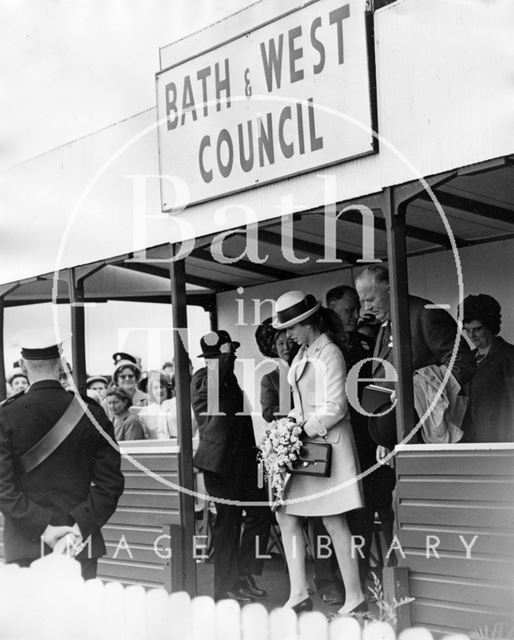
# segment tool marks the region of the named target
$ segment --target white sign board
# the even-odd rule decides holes
[[[373,125],[365,0],[317,0],[161,72],[157,76],[157,103],[162,209],[168,211],[190,202],[201,202],[374,152]]]

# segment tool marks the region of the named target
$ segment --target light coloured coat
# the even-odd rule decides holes
[[[340,349],[325,334],[321,334],[309,347],[303,347],[293,361],[288,378],[293,394],[294,410],[290,413],[303,427],[310,441],[332,444],[332,469],[330,477],[324,478],[302,475],[293,475],[287,489],[286,499],[293,502],[285,504],[286,513],[299,516],[319,516],[340,514],[363,506],[361,484],[358,478],[360,472],[345,393],[346,365]]]

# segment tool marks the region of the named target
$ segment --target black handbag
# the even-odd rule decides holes
[[[331,473],[332,451],[332,445],[326,443],[306,442],[302,444],[299,457],[288,469],[288,472],[294,475],[307,475],[321,477],[329,477]]]

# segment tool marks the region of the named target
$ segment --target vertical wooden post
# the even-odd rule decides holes
[[[84,297],[84,287],[81,281],[77,282],[75,278],[75,270],[71,268],[67,270],[70,304],[72,339],[72,349],[73,373],[75,384],[80,393],[86,394],[86,371],[85,348],[85,324]]]
[[[382,575],[383,591],[386,602],[391,603],[395,600],[398,602],[405,598],[410,597],[408,567],[384,567]],[[396,630],[397,634],[411,626],[411,615],[410,604],[406,603],[396,608],[395,613],[397,617],[396,624]]]
[[[4,299],[2,295],[0,298],[0,401],[2,401],[6,398],[7,394],[6,383],[5,357],[4,348]]]
[[[209,310],[210,327],[212,331],[214,331],[218,330],[218,320],[217,311],[216,307],[211,307]]]
[[[5,302],[5,297],[20,286],[19,281],[18,283],[7,285],[1,288],[0,295],[0,401],[3,401],[7,397],[6,378],[5,354],[4,347],[4,324]]]
[[[163,525],[163,535],[168,539],[170,556],[166,561],[164,570],[165,574],[164,581],[164,588],[170,593],[176,591],[182,591],[186,588],[183,582],[184,576],[182,570],[182,556],[183,538],[181,526],[174,524],[172,525]]]
[[[396,201],[394,188],[385,188],[384,193],[383,211],[385,216],[388,245],[388,261],[390,292],[391,329],[394,348],[394,365],[398,375],[398,381],[396,387],[397,396],[396,415],[398,443],[413,429],[416,424],[415,414],[413,404],[413,386],[411,356],[411,346],[408,297],[408,280],[406,256],[405,225],[405,208]]]
[[[177,404],[179,457],[178,464],[179,483],[182,488],[191,491],[194,486],[192,457],[193,459],[191,412],[190,383],[187,336],[187,308],[185,286],[185,260],[175,261],[171,260],[170,264],[171,298],[174,333],[175,379]],[[193,540],[195,529],[194,497],[182,490],[179,497],[180,511],[180,520],[182,528],[182,584],[191,597],[197,594],[196,563],[193,553]]]

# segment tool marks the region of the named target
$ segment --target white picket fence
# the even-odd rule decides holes
[[[15,565],[0,565],[0,639],[5,640],[360,640],[396,640],[395,630],[385,622],[370,622],[362,628],[358,621],[351,617],[341,618],[329,622],[321,612],[304,613],[298,616],[290,609],[280,608],[268,613],[263,605],[256,603],[241,608],[235,600],[225,600],[215,603],[211,597],[203,596],[192,599],[184,592],[169,594],[163,589],[146,590],[138,585],[124,587],[119,583],[104,583],[99,580],[82,581],[78,563],[63,556],[51,555],[35,562],[30,569],[20,568]],[[432,640],[431,632],[422,628],[411,628],[400,633],[399,640]],[[447,640],[470,640],[464,635],[445,636]]]

